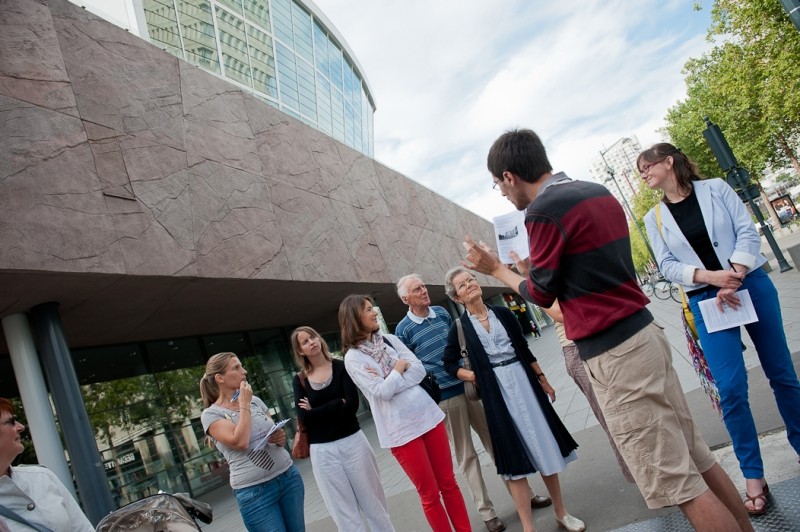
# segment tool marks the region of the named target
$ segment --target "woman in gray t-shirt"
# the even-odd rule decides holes
[[[246,379],[247,372],[235,354],[229,352],[213,355],[207,363],[206,371],[199,384],[205,409],[200,416],[204,430],[228,462],[230,470],[230,481],[245,525],[250,532],[301,532],[305,531],[304,516],[304,488],[301,476],[284,447],[286,440],[285,432],[281,429],[266,437],[275,424],[269,415],[266,405],[257,397],[253,396],[252,390]]]

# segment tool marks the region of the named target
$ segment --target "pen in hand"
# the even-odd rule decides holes
[[[727,261],[731,268],[735,273],[738,273],[734,265],[730,259],[727,260],[729,261]]]

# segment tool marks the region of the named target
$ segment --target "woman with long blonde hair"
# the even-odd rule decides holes
[[[246,378],[247,373],[235,353],[225,352],[213,355],[208,361],[205,372],[200,381],[200,391],[205,409],[201,415],[201,422],[206,433],[229,464],[231,485],[245,526],[249,532],[301,532],[305,531],[304,516],[304,488],[302,478],[285,448],[286,436],[282,429],[275,430],[269,438],[265,437],[275,425],[264,402],[253,394],[252,389]]]

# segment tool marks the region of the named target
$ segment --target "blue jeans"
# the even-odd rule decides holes
[[[234,494],[237,501],[244,524],[249,532],[305,532],[304,513],[304,487],[301,475],[293,464],[287,471],[268,481],[249,487],[234,490]]]
[[[698,304],[704,300],[716,298],[717,289],[690,297],[689,303],[695,318],[701,345],[710,369],[719,389],[724,422],[732,440],[734,450],[744,477],[748,479],[759,479],[765,476],[760,452],[756,427],[749,405],[747,375],[741,350],[741,328],[737,327],[708,334]],[[748,289],[759,321],[745,326],[754,344],[762,367],[773,391],[779,411],[786,426],[787,438],[794,449],[800,456],[800,384],[794,369],[783,326],[777,291],[768,276],[760,268],[746,275],[741,289]]]

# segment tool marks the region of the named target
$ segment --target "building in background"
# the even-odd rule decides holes
[[[20,390],[52,390],[60,375],[35,379],[11,359],[25,359],[39,366],[45,334],[33,334],[27,324],[42,304],[58,303],[57,319],[49,324],[65,335],[69,350],[60,360],[73,367],[107,481],[117,505],[158,491],[202,493],[226,483],[227,466],[203,441],[198,383],[209,355],[230,350],[242,357],[255,390],[278,419],[294,416],[291,382],[295,370],[288,339],[293,326],[312,325],[337,348],[337,306],[350,293],[372,294],[391,327],[407,310],[395,293],[395,280],[413,271],[426,278],[433,303],[447,304],[442,277],[462,256],[462,235],[492,241],[492,224],[370,158],[372,105],[364,78],[350,52],[316,9],[296,2],[125,2],[134,8],[130,21],[146,20],[149,42],[65,0],[5,0],[0,25],[0,234],[0,396],[18,397]],[[331,116],[341,94],[342,121],[322,124],[325,83],[330,83]],[[485,277],[481,282],[487,297],[500,295],[503,287]],[[27,334],[39,348],[39,355],[14,348]],[[284,99],[292,85],[282,72],[294,72],[295,100]],[[31,426],[40,421],[41,410],[27,418]],[[320,61],[324,42],[329,62]]]
[[[109,21],[137,35],[158,47],[231,83],[271,105],[371,157],[374,152],[373,123],[375,103],[363,70],[341,34],[313,2],[297,0],[71,0]]]
[[[624,206],[626,202],[630,205],[639,188],[641,182],[636,165],[636,160],[642,149],[636,136],[621,138],[608,147],[603,147],[596,157],[592,158],[589,173],[595,181],[606,186],[609,190]],[[618,183],[614,183],[609,174],[609,168],[613,170],[614,178]]]

